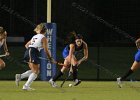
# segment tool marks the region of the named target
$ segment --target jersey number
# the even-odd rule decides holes
[[[37,39],[38,38],[33,38],[31,45],[33,45]]]

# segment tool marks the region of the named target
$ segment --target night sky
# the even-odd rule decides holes
[[[57,36],[58,40],[64,40],[67,34],[68,33],[74,30],[78,33],[82,34],[84,37],[85,41],[91,44],[95,42],[102,42],[100,43],[109,42],[119,43],[130,42],[134,42],[130,37],[126,36],[126,34],[131,36],[135,38],[139,37],[140,30],[139,32],[140,26],[140,9],[139,4],[140,6],[140,1],[138,0],[52,0],[52,22],[58,23],[57,24]],[[30,37],[32,37],[33,30],[36,24],[40,23],[41,22],[46,22],[47,17],[46,16],[46,8],[47,10],[46,4],[46,0],[27,0],[29,1],[21,0],[1,0],[0,3],[0,25],[4,27],[7,31],[9,36],[24,36],[26,40],[30,39]]]

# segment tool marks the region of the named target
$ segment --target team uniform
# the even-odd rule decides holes
[[[39,69],[40,59],[39,61],[40,50],[44,48],[44,50],[49,58],[50,61],[51,59],[51,62],[55,63],[55,62],[51,56],[49,51],[48,50],[47,43],[47,39],[45,40],[46,37],[45,36],[47,28],[46,25],[47,24],[41,23],[39,24],[38,24],[34,30],[36,33],[37,34],[33,36],[30,41],[27,42],[25,46],[27,49],[24,55],[24,59],[27,63],[28,61],[28,65],[30,69],[31,70],[28,70],[25,72],[21,74],[16,74],[15,77],[15,82],[17,86],[19,86],[19,82],[23,79],[28,77],[28,79],[25,84],[24,84],[22,89],[25,90],[35,90],[29,87],[31,86],[31,85],[34,80],[36,80],[37,77],[39,73]],[[42,45],[45,44],[47,45]]]
[[[67,45],[64,49],[62,53],[64,60],[69,54],[70,46],[69,45],[71,44]],[[83,42],[82,44],[79,48],[74,42],[75,50],[74,55],[82,50],[83,50]]]
[[[135,55],[135,60],[136,62],[140,62],[140,49],[138,49],[137,53]]]
[[[59,72],[49,80],[49,84],[50,83],[52,87],[57,87],[56,80],[62,76],[63,76],[65,70],[69,68],[70,66],[70,72],[69,70],[70,74],[72,72],[74,84],[72,85],[76,86],[80,84],[81,83],[81,79],[80,81],[77,76],[78,76],[78,67],[81,63],[82,62],[88,58],[88,51],[87,44],[82,40],[82,36],[79,34],[76,35],[75,32],[72,32],[71,35],[73,36],[70,36],[71,40],[69,38],[68,42],[72,42],[67,45],[66,46],[63,50],[62,53],[63,59],[64,57],[64,62],[65,66],[63,66]],[[81,50],[84,54],[83,57],[79,59],[74,56],[78,55],[76,54],[80,52],[81,54]],[[68,76],[63,82],[61,85],[61,87],[64,83],[68,78]],[[74,51],[71,51],[72,52],[74,53],[72,54],[71,55],[70,51],[71,49]],[[72,46],[70,45],[73,44]]]
[[[38,34],[34,36],[33,36],[31,40],[31,44],[29,45],[27,50],[26,51],[24,55],[24,59],[26,62],[30,62],[35,64],[39,64],[40,63],[39,56],[39,52],[42,48],[42,40],[41,42],[42,38],[46,37],[42,34]]]
[[[74,86],[76,86],[81,83],[81,80],[78,80],[77,77],[78,68],[77,65],[72,65],[73,73],[73,78],[75,83]],[[59,70],[58,74],[57,74],[52,78],[49,80],[49,82],[52,86],[53,87],[57,87],[57,84],[55,82],[58,78],[62,76],[64,74],[60,71]],[[70,44],[68,44],[63,50],[62,54],[64,59],[66,59],[67,56],[69,56],[70,46]],[[78,47],[75,42],[74,44],[73,42],[75,49],[75,50],[73,54],[74,55],[79,52],[83,50],[84,48],[84,43],[82,42],[81,46]]]

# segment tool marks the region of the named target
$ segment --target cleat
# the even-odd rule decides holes
[[[79,85],[81,82],[82,81],[77,79],[73,82],[75,82],[74,85],[75,86]]]
[[[121,77],[120,77],[118,78],[117,79],[117,83],[119,88],[122,88],[122,84]]]
[[[35,90],[35,89],[29,87],[25,85],[24,85],[22,89],[26,91]]]
[[[56,83],[51,79],[50,78],[49,82],[51,85],[51,86],[55,88],[56,87],[58,87]]]
[[[15,82],[16,86],[19,86],[19,83],[21,79],[21,74],[16,74],[15,77]]]

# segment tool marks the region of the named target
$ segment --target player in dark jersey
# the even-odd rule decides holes
[[[119,87],[121,88],[122,86],[122,81],[123,81],[129,76],[136,70],[140,67],[140,38],[138,39],[137,39],[135,43],[136,43],[136,46],[138,49],[137,53],[135,55],[135,59],[130,69],[121,77],[117,78],[117,82]]]
[[[86,60],[87,60],[88,56],[88,47],[86,42],[82,40],[84,39],[83,38],[82,35],[78,34],[76,36],[75,32],[70,33],[73,34],[73,37],[72,37],[70,42],[64,49],[62,53],[63,55],[64,61],[64,65],[61,69],[54,77],[49,80],[49,82],[52,86],[53,87],[57,87],[56,83],[55,82],[58,78],[62,76],[65,70],[67,70],[70,66],[71,64],[72,66],[73,79],[75,83],[74,86],[76,86],[81,83],[81,80],[78,80],[77,76],[78,72],[78,68],[81,63]],[[79,60],[76,59],[75,54],[75,53],[80,51],[83,50],[84,54],[83,58],[82,58]]]
[[[1,50],[3,46],[3,48],[5,53],[4,56],[8,56],[9,54],[7,45],[6,41],[7,37],[7,33],[2,26],[1,28],[0,26],[0,48]],[[3,59],[0,58],[0,70],[4,68],[5,66],[5,61],[4,63]]]

